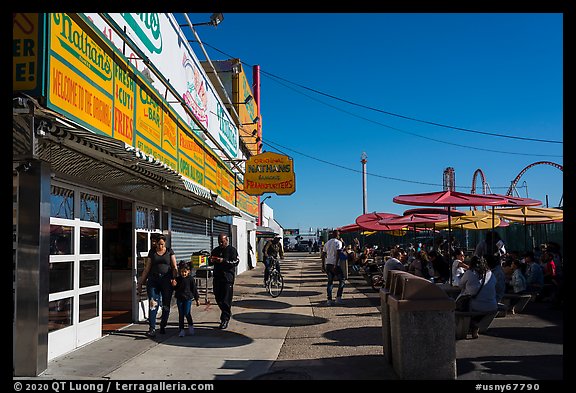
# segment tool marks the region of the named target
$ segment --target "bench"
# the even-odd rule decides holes
[[[522,294],[510,293],[505,293],[501,301],[508,306],[509,311],[514,314],[522,312],[525,307],[535,294],[527,293]]]
[[[485,333],[496,316],[499,311],[487,312],[463,311],[455,311],[456,339],[458,340],[462,339],[466,339],[470,326],[471,318],[478,316],[484,316],[483,317],[478,324],[479,329],[479,333]]]
[[[509,309],[508,305],[507,305],[503,303],[498,303],[498,311],[496,315],[496,318],[499,318],[506,317],[507,313]]]

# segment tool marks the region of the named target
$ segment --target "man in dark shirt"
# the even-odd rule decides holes
[[[220,324],[220,329],[227,329],[231,313],[231,309],[233,294],[233,287],[235,276],[235,268],[238,264],[238,252],[233,246],[229,245],[229,240],[227,234],[221,233],[218,238],[219,245],[212,250],[210,260],[214,267],[213,288],[215,299],[221,311]]]
[[[264,276],[264,285],[265,287],[268,279],[271,266],[273,260],[278,260],[278,258],[284,259],[284,254],[280,236],[276,235],[273,239],[269,240],[265,245],[263,249],[264,260],[263,261],[265,267]],[[280,273],[280,266],[278,262],[276,267]]]

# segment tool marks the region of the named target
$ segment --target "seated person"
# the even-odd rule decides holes
[[[463,249],[456,249],[454,252],[452,267],[452,286],[458,286],[460,279],[468,268],[468,266],[465,262],[465,255]]]
[[[534,252],[529,251],[524,254],[524,261],[526,264],[526,268],[527,290],[531,293],[540,293],[544,285],[544,279],[543,270],[541,266],[534,256]]]
[[[473,297],[470,302],[470,311],[485,312],[496,312],[498,308],[496,297],[496,278],[488,266],[483,258],[473,255],[470,260],[469,268],[460,279],[459,286],[462,290],[461,295],[470,295]],[[473,339],[477,339],[479,331],[479,322],[485,317],[481,315],[473,317],[471,319],[469,332],[471,333]]]

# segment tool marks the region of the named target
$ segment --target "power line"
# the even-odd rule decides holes
[[[350,115],[381,126],[403,133],[424,139],[444,144],[465,148],[489,152],[506,154],[517,155],[532,156],[536,157],[540,156],[545,157],[562,157],[562,155],[539,154],[529,153],[521,153],[488,149],[465,145],[458,144],[451,142],[444,141],[424,136],[397,128],[353,113],[324,102],[305,93],[299,91],[278,81],[274,80],[272,81],[278,83],[311,99],[332,108]]]
[[[529,138],[503,134],[480,131],[467,128],[452,126],[440,123],[418,119],[413,117],[402,115],[361,104],[338,97],[288,80],[268,72],[261,69],[260,72],[270,77],[279,79],[309,91],[352,105],[377,112],[404,119],[431,125],[465,132],[491,136],[512,139],[528,141],[548,143],[563,144],[563,142],[561,141],[533,138]],[[236,58],[205,42],[202,43],[230,58]],[[252,68],[254,66],[242,61],[241,63]]]
[[[290,155],[285,153],[276,147],[277,146],[303,156],[322,163],[350,171],[358,173],[363,173],[362,171],[352,168],[348,167],[325,160],[300,152],[286,146],[281,145],[275,142],[268,140],[268,142],[264,141],[262,143],[269,146],[274,149],[287,156]],[[443,184],[434,183],[430,183],[412,180],[397,178],[371,173],[367,173],[367,175],[375,177],[384,179],[417,184],[443,187]],[[506,189],[510,186],[498,186],[490,188],[499,189]],[[469,187],[463,186],[456,186],[456,188],[465,189],[469,189]],[[518,188],[526,187],[522,186]]]

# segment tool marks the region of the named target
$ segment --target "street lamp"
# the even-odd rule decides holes
[[[262,207],[265,201],[273,196],[270,195],[261,200],[260,205],[260,213],[259,222],[262,227],[263,222],[262,220],[263,216]]]
[[[209,25],[211,25],[215,27],[220,23],[222,22],[224,18],[222,13],[213,13],[210,17],[210,22],[196,23],[192,24],[192,26]]]
[[[246,104],[250,103],[253,99],[253,97],[252,95],[248,95],[244,100],[245,101],[239,102],[232,102],[232,104]]]

